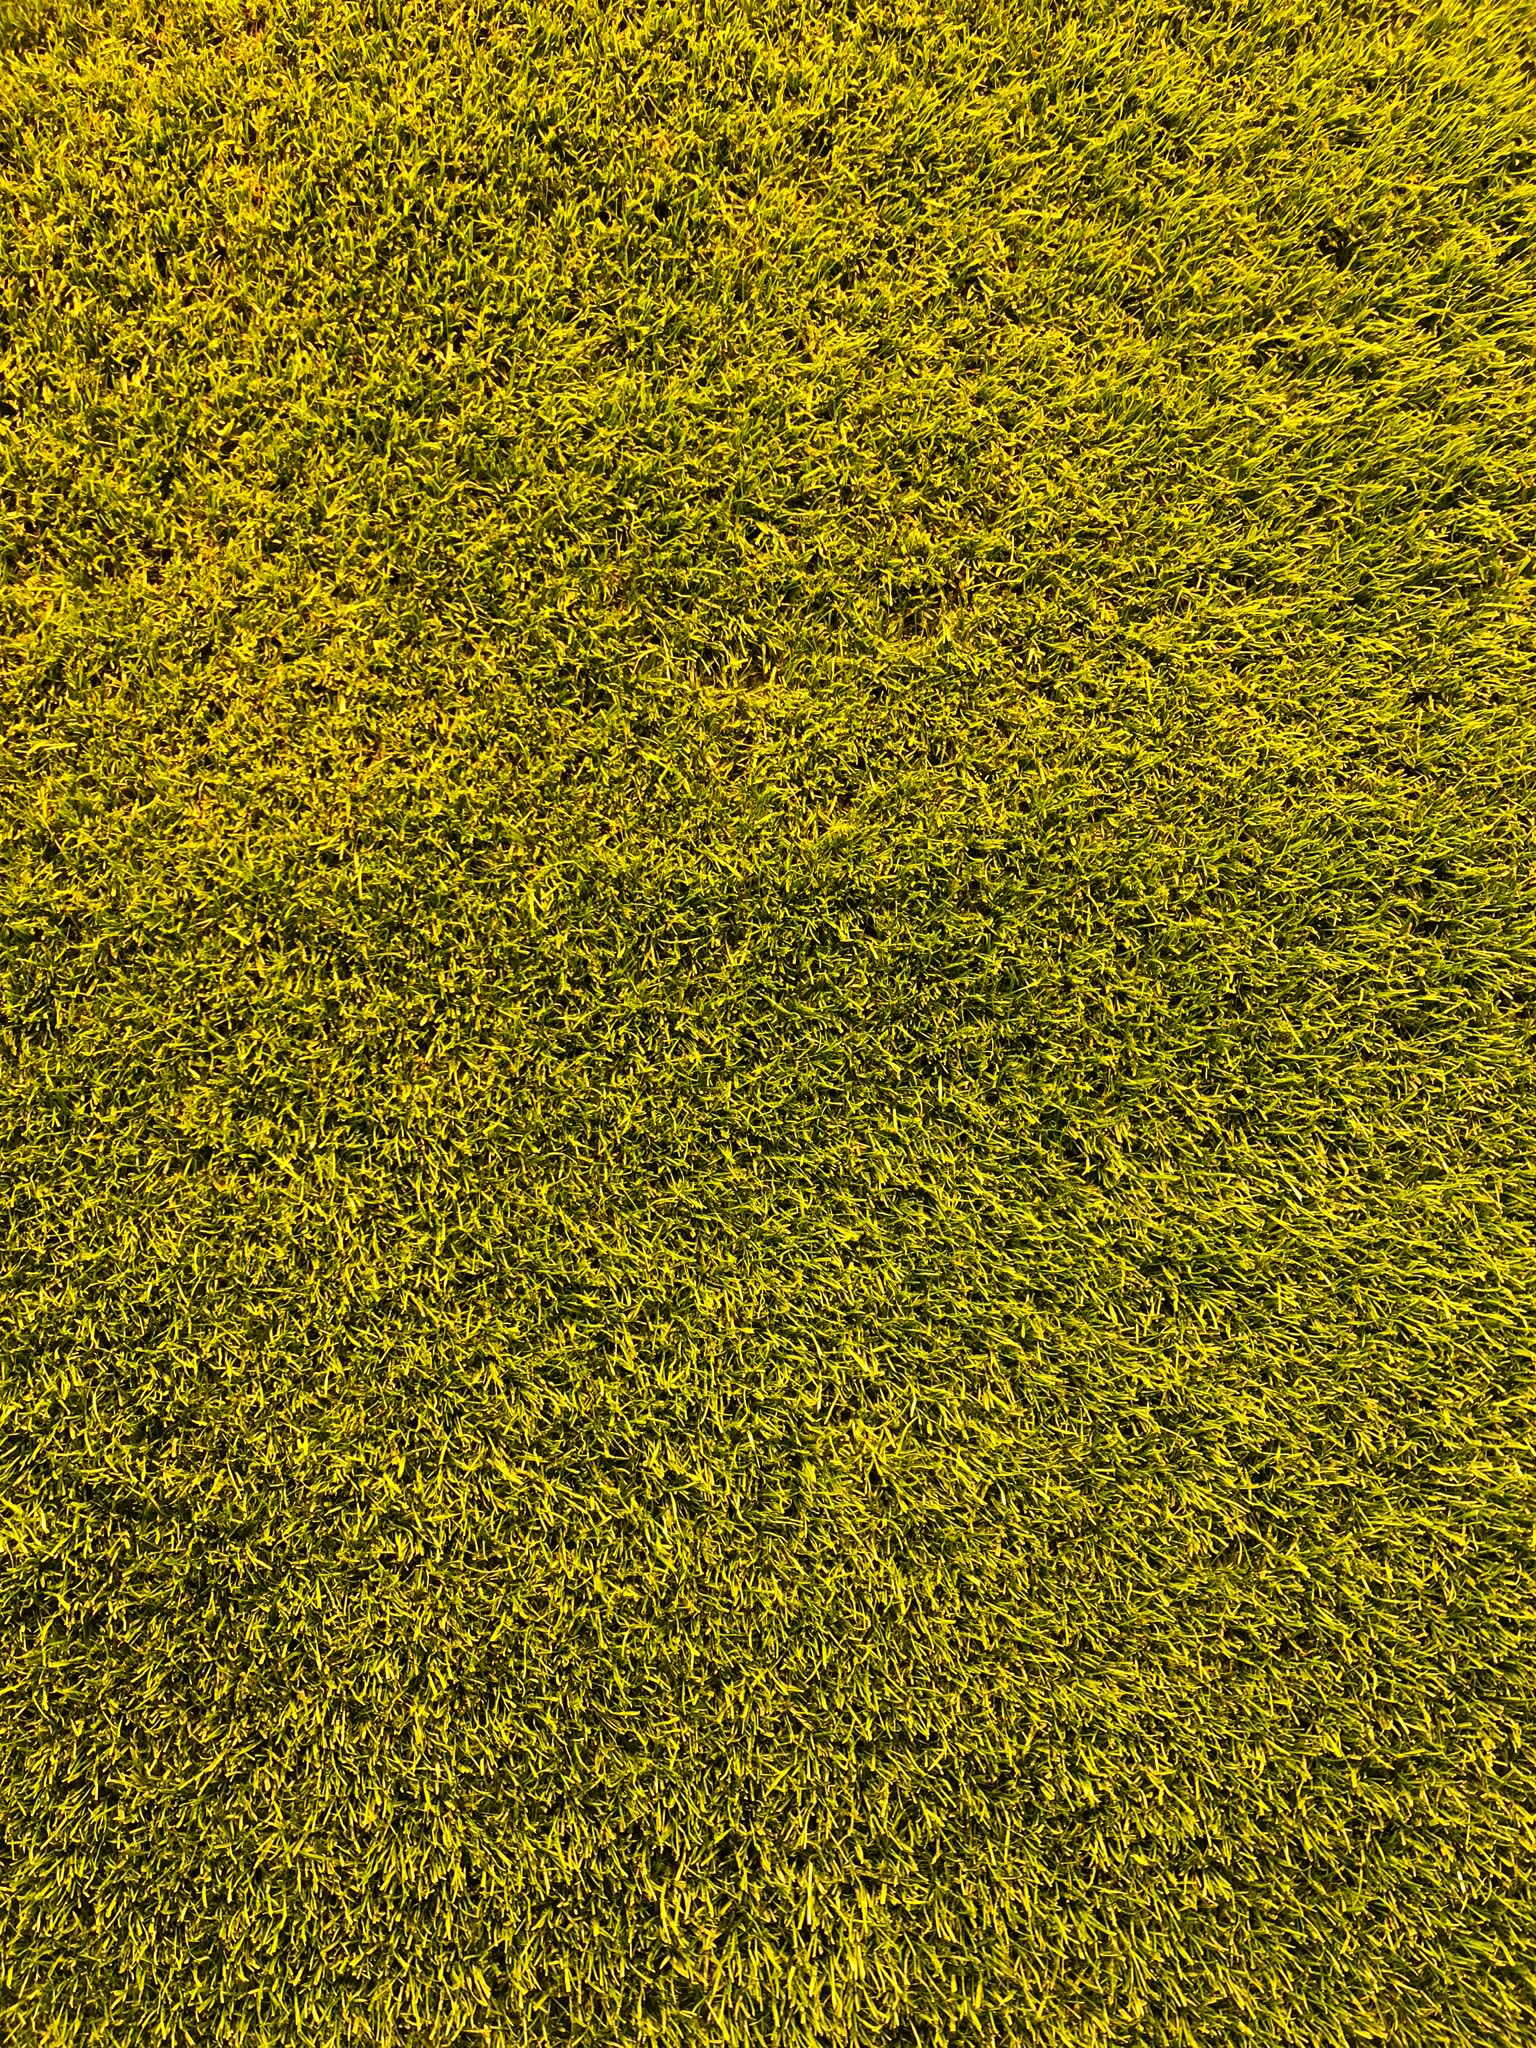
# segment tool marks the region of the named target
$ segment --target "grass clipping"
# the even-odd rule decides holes
[[[0,51],[0,2023],[16,2048],[517,2048],[519,2044],[1513,2047],[1536,2039],[1536,1605],[1531,1568],[1536,1271],[1536,696],[1532,628],[1536,71],[1523,7],[873,0],[611,6],[11,0]]]

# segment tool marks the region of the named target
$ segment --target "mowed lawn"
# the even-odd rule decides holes
[[[0,2025],[7,2048],[1453,2048],[1536,2044],[1536,18],[1514,0],[611,0],[5,0],[0,51]]]

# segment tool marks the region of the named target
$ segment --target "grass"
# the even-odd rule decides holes
[[[377,0],[10,1],[0,42],[0,1300],[0,2013],[15,2048],[587,2044],[1511,2048],[1536,2040],[1536,1399],[1535,72],[1529,14],[1513,1],[891,0],[479,5]]]

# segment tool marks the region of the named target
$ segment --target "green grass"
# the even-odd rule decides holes
[[[1536,36],[1517,1],[874,0],[451,6],[444,0],[9,0],[0,51],[0,2030],[13,2048],[584,2044],[1521,2047],[1536,2040],[1536,605]]]

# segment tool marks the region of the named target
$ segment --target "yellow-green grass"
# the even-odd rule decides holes
[[[0,1286],[0,2025],[13,2048],[535,2044],[1517,2047],[1536,2041],[1533,1328],[1536,1324],[1536,680],[1532,660],[1536,38],[1515,0],[648,5],[7,0],[0,58],[0,1172],[6,1208]]]

